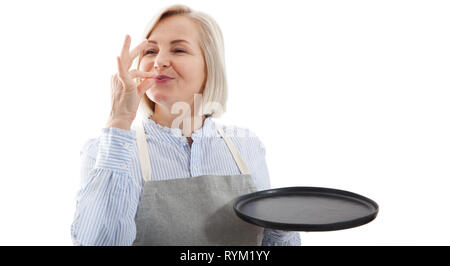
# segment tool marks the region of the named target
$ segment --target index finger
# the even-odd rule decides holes
[[[130,58],[133,59],[137,57],[142,51],[143,50],[150,47],[150,44],[146,38],[144,41],[143,41],[130,52]]]

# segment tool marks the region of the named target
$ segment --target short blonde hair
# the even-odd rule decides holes
[[[149,38],[153,30],[162,19],[175,15],[182,15],[189,18],[198,25],[200,38],[199,43],[205,61],[207,73],[203,89],[201,112],[199,115],[210,115],[213,117],[220,117],[226,110],[226,105],[228,93],[228,88],[226,76],[224,49],[224,45],[222,32],[217,23],[211,16],[199,11],[195,11],[187,6],[179,4],[176,4],[163,9],[156,14],[150,21],[145,29],[142,41]],[[144,94],[139,105],[138,112],[145,117],[149,117],[154,113],[155,103]],[[134,63],[136,69],[139,69],[141,58],[142,60],[142,53],[136,63]],[[141,82],[138,78],[136,82]]]

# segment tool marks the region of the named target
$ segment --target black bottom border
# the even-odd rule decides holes
[[[379,246],[372,247],[368,246],[322,246],[318,247],[312,246],[261,246],[257,247],[227,246],[199,246],[135,247],[88,247],[26,246],[16,246],[12,247],[2,246],[0,250],[3,259],[17,263],[28,260],[34,262],[53,263],[98,263],[102,265],[109,262],[130,265],[134,263],[158,265],[162,264],[185,265],[300,265],[306,263],[341,263],[359,265],[369,263],[379,263],[383,265],[398,261],[403,263],[409,261],[416,263],[424,262],[424,265],[430,265],[431,261],[435,260],[443,262],[448,260],[449,247],[440,246],[412,246],[408,247],[396,246],[385,247]]]

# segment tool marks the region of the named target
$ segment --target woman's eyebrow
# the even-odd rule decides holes
[[[185,43],[190,44],[188,41],[181,39],[177,39],[179,40],[174,40],[169,43],[171,44],[183,42],[187,42]],[[157,44],[157,42],[152,40],[148,40],[149,43],[152,43]]]

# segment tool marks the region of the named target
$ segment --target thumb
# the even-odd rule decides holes
[[[145,93],[154,83],[154,79],[150,78],[145,78],[138,86],[138,93],[141,98]]]

